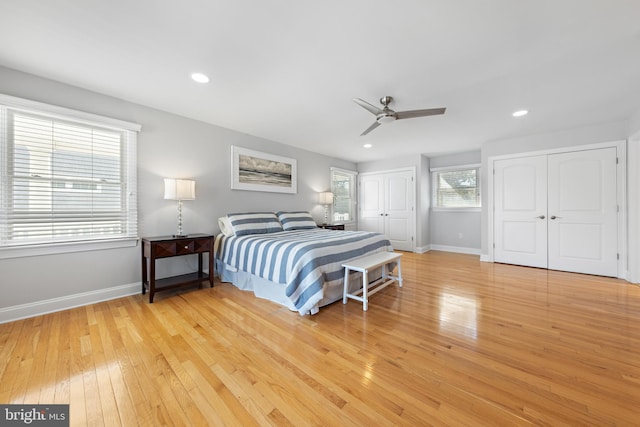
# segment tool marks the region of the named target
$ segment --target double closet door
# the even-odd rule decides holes
[[[499,262],[614,277],[618,276],[618,216],[616,147],[502,160],[494,162],[494,261]]]
[[[386,234],[394,249],[408,251],[414,251],[415,207],[415,195],[414,170],[409,169],[378,173],[364,173],[359,175],[359,208],[358,229]]]

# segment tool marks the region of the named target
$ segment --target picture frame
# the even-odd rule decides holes
[[[291,158],[257,151],[237,146],[231,146],[231,189],[236,190],[288,193],[293,194],[297,194],[297,161]]]

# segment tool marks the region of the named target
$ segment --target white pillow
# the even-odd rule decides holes
[[[222,217],[218,218],[218,224],[221,231],[225,236],[233,236],[234,234],[233,228],[229,219],[226,215]]]

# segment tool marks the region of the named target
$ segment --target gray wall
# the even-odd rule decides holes
[[[432,210],[430,215],[431,247],[437,249],[442,246],[447,249],[480,254],[481,244],[481,212],[479,208],[477,211],[444,211]],[[481,163],[481,151],[472,151],[430,158],[430,168],[453,167]]]
[[[233,211],[293,209],[310,210],[318,221],[324,217],[323,207],[318,205],[316,192],[329,190],[330,186],[330,166],[356,170],[355,164],[193,120],[6,68],[0,67],[0,93],[65,107],[141,124],[142,128],[138,141],[139,236],[167,235],[176,231],[176,202],[163,199],[163,177],[191,178],[196,180],[196,200],[184,202],[184,231],[188,233],[200,232],[213,233],[218,232],[217,217]],[[140,246],[130,248],[92,251],[0,260],[0,309],[88,292],[99,292],[108,288],[140,283]],[[230,189],[230,150],[231,144],[296,159],[298,167],[298,194],[289,194],[239,191]],[[158,277],[186,271],[195,265],[195,258],[182,257],[158,263]]]

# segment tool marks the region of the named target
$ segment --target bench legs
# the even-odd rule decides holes
[[[394,260],[397,264],[397,275],[390,274],[388,270],[388,263],[382,264],[382,277],[375,282],[369,285],[368,269],[353,269],[353,271],[361,271],[362,275],[362,288],[353,293],[349,293],[349,274],[351,270],[350,266],[345,266],[344,277],[343,304],[347,303],[348,297],[363,302],[363,311],[367,311],[368,307],[368,299],[369,295],[372,295],[392,283],[397,282],[399,287],[402,287],[402,270],[400,257]]]

